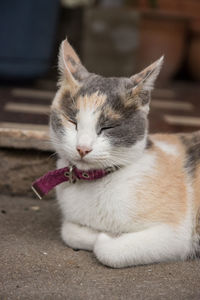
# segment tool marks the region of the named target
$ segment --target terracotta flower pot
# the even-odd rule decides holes
[[[163,81],[170,80],[177,71],[181,64],[184,55],[184,51],[186,32],[187,19],[179,15],[158,12],[150,11],[142,13],[140,31],[139,64],[138,69],[142,68],[160,57],[161,55],[165,55],[165,63],[162,70],[160,77]]]

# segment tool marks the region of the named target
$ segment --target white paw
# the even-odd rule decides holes
[[[75,249],[80,249],[79,240],[79,238],[75,231],[77,231],[76,230],[75,226],[69,223],[64,223],[61,229],[61,234],[62,240],[66,243],[68,247]]]
[[[110,267],[117,268],[121,267],[118,260],[118,254],[115,247],[115,239],[104,233],[100,233],[97,238],[94,247],[94,253],[98,260],[103,264]]]
[[[108,234],[104,233],[99,233],[97,237],[95,245],[96,244],[103,244],[111,241],[112,239]]]
[[[79,249],[91,251],[93,250],[94,244],[97,236],[96,232],[86,227],[76,224],[68,222],[64,222],[62,226],[61,233],[62,238],[65,243],[70,247],[74,249]]]

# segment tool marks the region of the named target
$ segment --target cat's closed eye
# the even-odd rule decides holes
[[[104,131],[111,129],[112,129],[118,126],[118,125],[114,126],[107,126],[103,127],[99,130],[98,135],[99,135]]]
[[[69,122],[74,125],[76,130],[77,130],[77,122],[74,121],[70,119],[68,119]]]

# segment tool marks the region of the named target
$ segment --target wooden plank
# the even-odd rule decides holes
[[[12,89],[11,92],[12,96],[16,97],[20,97],[27,98],[25,97],[32,98],[37,98],[49,100],[53,100],[54,96],[55,96],[55,92],[44,90],[28,89],[18,88],[14,88],[16,89]]]
[[[191,126],[200,127],[200,118],[196,117],[185,116],[173,115],[164,115],[164,120],[168,123],[174,125]]]
[[[21,112],[37,114],[49,114],[50,110],[50,105],[31,104],[21,103],[13,102],[9,102],[4,106],[4,110],[6,111],[17,112]]]
[[[30,128],[8,128],[8,126],[5,128],[0,127],[0,148],[6,148],[27,149],[36,149],[46,151],[51,151],[53,150],[51,140],[50,142],[49,134],[46,127],[46,130],[42,130],[42,128],[40,128],[40,130],[35,129],[36,127],[34,126],[34,130]]]
[[[47,125],[32,124],[22,123],[6,122],[0,122],[0,128],[16,129],[29,130],[46,131],[47,133],[49,126]]]
[[[174,90],[166,89],[161,89],[155,88],[152,93],[154,98],[156,97],[157,98],[163,98],[161,97],[168,98],[175,98],[176,96],[176,94]]]
[[[194,110],[194,105],[192,103],[186,102],[177,101],[159,100],[152,100],[151,106],[155,108],[164,109],[180,110],[183,111],[190,111]]]

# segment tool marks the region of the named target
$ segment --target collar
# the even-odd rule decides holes
[[[70,167],[66,167],[56,170],[50,171],[32,183],[32,188],[35,193],[39,198],[40,199],[56,186],[61,183],[66,182],[74,183],[78,180],[90,181],[99,179],[113,172],[119,168],[115,166],[106,168],[107,169],[87,170],[89,171],[80,170],[74,166],[68,166]]]

